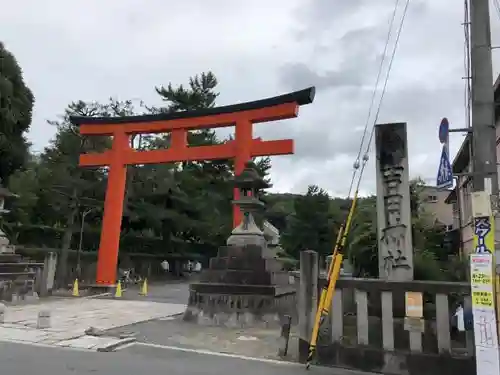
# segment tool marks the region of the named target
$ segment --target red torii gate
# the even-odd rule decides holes
[[[165,114],[118,117],[70,117],[71,122],[79,127],[82,135],[113,136],[112,149],[101,153],[80,154],[80,166],[86,167],[109,166],[108,181],[104,206],[104,214],[99,247],[96,280],[97,284],[110,286],[116,284],[116,276],[124,197],[126,184],[126,165],[143,164],[156,164],[172,162],[226,159],[235,158],[235,174],[241,173],[245,165],[252,157],[293,154],[294,150],[293,140],[289,139],[268,141],[253,138],[253,124],[263,122],[293,118],[297,116],[299,106],[312,103],[316,89],[311,88],[267,99],[214,108]],[[235,126],[235,140],[217,145],[189,147],[187,140],[188,130],[224,127]],[[164,133],[171,132],[171,143],[169,148],[160,150],[138,151],[130,148],[130,136],[134,134],[149,133]],[[241,213],[236,207],[233,213],[233,225],[237,226],[241,220]],[[239,199],[239,192],[235,188],[234,198]]]

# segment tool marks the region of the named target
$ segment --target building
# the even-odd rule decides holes
[[[420,204],[419,205],[420,209],[426,214],[433,219],[432,226],[441,226],[445,227],[447,231],[453,230],[453,211],[452,206],[447,203],[447,199],[450,193],[450,190],[443,190],[433,186],[424,186],[419,193]]]
[[[446,202],[452,206],[453,218],[453,230],[458,231],[461,251],[462,255],[469,255],[473,250],[473,235],[471,194],[472,190],[472,178],[466,174],[472,172],[471,154],[472,140],[471,133],[468,133],[452,163],[453,174],[455,175],[456,185],[455,189],[449,193]],[[500,106],[495,106],[495,115],[497,146],[497,160],[500,159],[500,148],[499,144],[500,138]],[[500,103],[500,74],[494,85],[494,99],[495,103]]]

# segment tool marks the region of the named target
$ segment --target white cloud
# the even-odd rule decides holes
[[[392,7],[394,0],[369,1],[365,0],[336,1],[310,0],[239,1],[223,0],[178,2],[155,0],[96,1],[26,0],[19,2],[0,0],[3,10],[0,14],[0,35],[7,48],[15,54],[36,97],[36,105],[30,138],[36,150],[42,150],[55,131],[44,120],[55,118],[72,100],[104,100],[110,96],[141,99],[149,103],[159,102],[153,86],[169,83],[183,83],[194,74],[212,69],[220,81],[220,105],[258,99],[313,85],[319,86],[315,103],[301,109],[299,119],[256,125],[256,135],[270,139],[295,138],[296,155],[274,157],[272,175],[276,190],[304,192],[308,184],[317,184],[335,194],[346,194],[368,107]],[[406,121],[408,125],[411,173],[429,179],[435,178],[440,148],[437,138],[437,127],[441,118],[446,115],[454,126],[463,127],[463,6],[453,0],[412,0],[379,121],[380,122]],[[371,160],[361,187],[364,192],[374,191],[373,161]],[[500,22],[492,6],[493,44],[497,44]],[[461,135],[453,135],[451,141],[452,154],[459,148]],[[499,55],[494,51],[495,75],[500,69]]]

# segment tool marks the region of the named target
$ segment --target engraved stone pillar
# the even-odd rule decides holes
[[[377,209],[378,244],[379,278],[384,279],[405,281],[413,279],[413,251],[411,225],[410,196],[407,140],[406,123],[376,124],[375,132],[376,154]]]

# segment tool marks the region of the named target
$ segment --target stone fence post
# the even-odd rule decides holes
[[[53,252],[50,252],[46,254],[44,261],[44,265],[40,284],[40,288],[39,293],[41,297],[44,297],[51,294],[54,286],[55,275],[57,266],[57,253]]]
[[[298,349],[300,362],[306,362],[308,354],[309,346],[318,300],[318,278],[319,274],[318,253],[312,250],[305,250],[300,253],[300,278],[298,302],[299,347]]]

